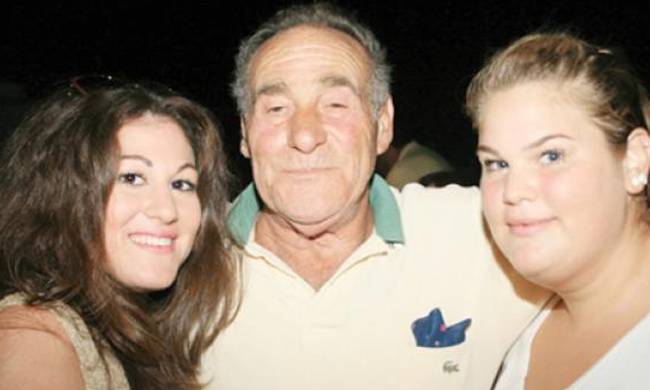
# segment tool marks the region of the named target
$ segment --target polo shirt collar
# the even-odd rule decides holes
[[[373,213],[376,233],[387,243],[404,243],[404,238],[399,209],[394,195],[385,180],[376,173],[371,180],[370,189],[370,203]],[[254,227],[257,215],[261,209],[261,203],[256,192],[255,186],[252,182],[234,201],[227,217],[227,225],[235,240],[242,246],[246,244]]]

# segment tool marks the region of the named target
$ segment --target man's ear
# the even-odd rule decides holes
[[[647,130],[642,128],[636,128],[629,135],[627,141],[626,151],[623,162],[625,183],[626,190],[630,194],[638,194],[644,191],[648,181],[648,176],[650,169],[650,136]]]
[[[388,148],[393,138],[393,128],[394,108],[391,95],[390,94],[381,108],[377,120],[377,147],[376,149],[377,155],[384,153]]]
[[[240,148],[240,152],[244,157],[249,158],[250,158],[250,149],[247,138],[246,123],[245,117],[241,117],[240,120],[240,131],[241,135]]]

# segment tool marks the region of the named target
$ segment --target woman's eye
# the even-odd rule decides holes
[[[496,160],[488,159],[490,160],[484,160],[483,165],[486,171],[491,172],[497,171],[508,167],[508,163],[503,160]]]
[[[540,158],[542,163],[546,164],[550,164],[560,160],[563,158],[563,152],[558,150],[547,150],[543,152],[542,153]]]
[[[185,192],[192,192],[196,190],[196,184],[188,180],[176,180],[172,182],[172,187],[173,189]]]
[[[273,113],[278,113],[282,112],[282,110],[286,107],[282,106],[273,106],[268,109],[268,112]]]
[[[118,182],[136,186],[144,184],[145,181],[143,176],[141,174],[133,173],[124,173],[118,175]]]

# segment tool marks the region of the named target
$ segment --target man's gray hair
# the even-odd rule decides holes
[[[242,41],[236,58],[235,79],[231,86],[233,95],[236,100],[240,115],[245,116],[252,107],[252,98],[249,83],[249,73],[251,60],[258,49],[267,41],[279,33],[297,26],[305,25],[328,28],[345,33],[357,41],[366,51],[371,61],[372,70],[368,88],[369,100],[373,115],[375,119],[390,93],[390,67],[387,63],[385,50],[370,30],[365,26],[357,21],[355,17],[328,3],[315,3],[313,4],[295,5],[279,11],[259,28],[254,34]]]

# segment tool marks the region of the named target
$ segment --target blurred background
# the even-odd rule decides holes
[[[56,84],[78,75],[107,74],[134,80],[147,80],[165,83],[209,107],[220,119],[233,169],[244,185],[249,179],[248,163],[238,154],[239,123],[229,91],[234,55],[240,40],[278,9],[292,3],[288,1],[249,1],[232,2],[217,1],[164,3],[151,1],[137,2],[58,3],[14,2],[4,4],[0,19],[0,140],[6,138],[34,97]],[[453,166],[462,169],[476,170],[474,152],[476,137],[462,109],[465,88],[488,54],[519,36],[538,29],[567,29],[597,43],[624,48],[644,80],[650,80],[650,32],[648,26],[650,2],[642,0],[633,5],[620,2],[510,0],[489,2],[453,0],[419,2],[403,1],[381,3],[348,0],[336,2],[355,11],[387,47],[389,61],[393,66],[393,93],[396,109],[396,131],[435,150]]]

